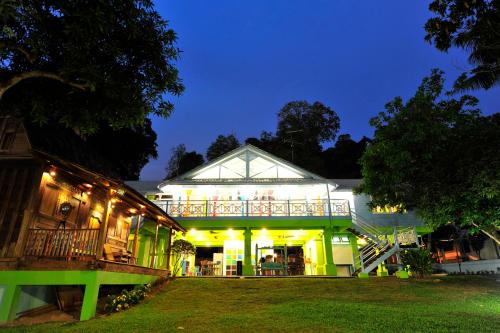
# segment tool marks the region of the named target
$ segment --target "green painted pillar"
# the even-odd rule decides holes
[[[149,239],[150,237],[144,234],[140,235],[139,242],[139,248],[137,257],[137,261],[139,266],[146,266],[149,261],[149,243],[150,243]]]
[[[360,268],[359,255],[358,243],[356,242],[358,241],[357,237],[353,234],[349,234],[348,236],[351,247],[353,258],[353,262],[354,270],[356,270]]]
[[[92,282],[90,281],[85,285],[85,289],[83,301],[80,318],[81,321],[89,320],[95,316],[97,303],[100,284],[96,281]]]
[[[157,254],[158,252],[156,263],[156,268],[161,269],[165,269],[166,267],[166,262],[165,257],[166,253],[165,249],[166,239],[169,235],[164,232],[160,232],[158,237]],[[165,229],[159,229],[162,231]]]
[[[315,242],[316,258],[316,264],[313,270],[313,275],[325,275],[325,260],[324,247],[324,243],[321,239],[317,239],[313,242]]]
[[[245,276],[252,276],[255,274],[251,259],[251,238],[252,234],[250,228],[246,228],[244,232],[244,249],[243,274]]]
[[[325,275],[330,276],[335,276],[337,275],[336,268],[333,258],[333,251],[332,244],[333,230],[330,228],[325,228],[324,231],[323,235],[323,239],[325,254],[326,263],[325,266]]]
[[[383,262],[379,264],[377,268],[377,276],[380,277],[385,277],[389,275],[386,267],[384,262]],[[380,251],[377,248],[376,253],[378,255]]]
[[[385,277],[389,276],[389,274],[384,262],[382,262],[382,263],[378,265],[377,274],[378,277]]]
[[[5,285],[1,304],[0,305],[0,323],[4,323],[15,319],[16,313],[21,291],[21,286],[15,285]]]

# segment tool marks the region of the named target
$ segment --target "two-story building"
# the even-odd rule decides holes
[[[354,179],[326,179],[283,160],[251,145],[245,145],[171,180],[163,181],[141,181],[128,183],[176,219],[188,232],[176,235],[193,243],[196,247],[196,255],[186,259],[183,268],[183,275],[274,275],[279,274],[347,276],[357,273],[366,276],[377,267],[380,275],[386,274],[384,267],[379,267],[386,261],[397,263],[399,250],[402,245],[419,245],[418,235],[429,231],[413,213],[393,213],[390,208],[369,209],[367,205],[369,198],[364,195],[353,195],[353,189],[361,181]]]

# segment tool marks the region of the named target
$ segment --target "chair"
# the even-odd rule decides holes
[[[202,272],[201,271],[200,266],[195,266],[195,276],[202,276]]]
[[[201,274],[204,275],[208,275],[208,260],[201,260],[200,262],[201,270]]]
[[[115,259],[112,248],[109,244],[105,243],[103,248],[104,250],[104,255],[106,259],[107,260],[111,261],[115,261]]]

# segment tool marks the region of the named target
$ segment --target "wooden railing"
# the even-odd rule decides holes
[[[173,217],[217,217],[222,216],[259,217],[284,216],[288,217],[295,216],[305,217],[310,216],[314,217],[341,216],[350,216],[350,212],[349,201],[344,199],[319,199],[310,201],[304,200],[203,200],[181,201],[155,201],[155,203]]]
[[[27,241],[24,252],[25,256],[47,257],[56,258],[76,259],[81,258],[95,257],[96,253],[99,233],[99,229],[30,229],[28,235]]]

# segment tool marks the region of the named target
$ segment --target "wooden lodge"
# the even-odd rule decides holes
[[[36,142],[40,136],[31,136],[28,128],[21,120],[5,117],[0,119],[0,285],[3,289],[0,310],[0,322],[14,319],[18,313],[27,309],[19,309],[24,287],[32,286],[71,285],[85,285],[85,291],[80,319],[84,320],[93,317],[100,285],[140,284],[154,281],[157,277],[169,275],[170,240],[174,231],[184,231],[181,226],[159,207],[119,180],[106,176],[76,162],[67,160],[40,149]],[[65,142],[61,145],[68,145],[72,142]]]

